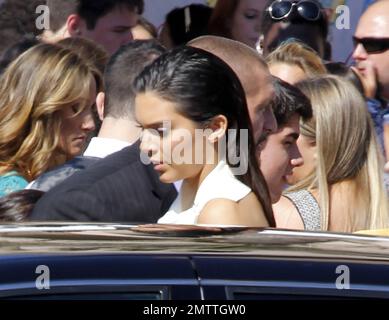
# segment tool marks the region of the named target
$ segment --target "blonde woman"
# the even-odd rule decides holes
[[[275,50],[266,57],[266,62],[268,63],[271,74],[291,84],[295,84],[300,81],[317,76],[326,74],[327,72],[322,60],[316,52],[308,46],[301,42],[295,40],[285,42],[282,44]]]
[[[372,122],[365,105],[364,99],[352,84],[336,76],[324,76],[319,78],[302,82],[297,85],[311,101],[314,115],[312,119],[300,123],[300,136],[297,142],[305,164],[294,169],[292,175],[288,177],[288,182],[293,185],[274,207],[277,226],[281,227],[314,230],[325,230],[343,232],[352,232],[365,229],[380,229],[388,226],[388,202],[381,175],[383,165]]]
[[[94,128],[92,109],[95,103],[96,93],[102,89],[102,83],[101,74],[76,54],[69,50],[56,45],[48,44],[41,44],[30,49],[16,59],[6,70],[0,79],[0,196],[22,189],[32,180],[47,170],[61,164],[77,155],[82,151],[87,140],[88,135]]]

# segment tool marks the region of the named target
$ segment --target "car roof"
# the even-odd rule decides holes
[[[368,235],[297,231],[267,228],[247,228],[241,227],[162,225],[158,224],[144,225],[134,225],[99,223],[36,223],[4,224],[0,226],[0,254],[68,253],[75,254],[109,254],[113,253],[134,254],[142,253],[177,254],[203,254],[242,255],[262,257],[337,259],[345,259],[389,262],[389,238]]]

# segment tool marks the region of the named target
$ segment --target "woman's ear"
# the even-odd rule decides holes
[[[99,92],[96,97],[96,106],[98,115],[100,120],[103,121],[104,117],[104,107],[105,93],[103,92]]]
[[[227,128],[228,126],[228,122],[227,118],[223,115],[218,115],[213,118],[212,119],[210,123],[207,127],[208,128],[212,130],[212,133],[209,135],[208,140],[209,142],[214,143],[221,139],[226,133]]]

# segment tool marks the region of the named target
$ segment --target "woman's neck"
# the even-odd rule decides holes
[[[218,164],[205,164],[199,174],[193,177],[188,178],[183,181],[180,191],[181,201],[181,208],[183,211],[188,209],[193,206],[194,201],[198,190],[201,184],[204,180],[209,174]]]

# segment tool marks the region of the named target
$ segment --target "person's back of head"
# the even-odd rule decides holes
[[[358,90],[349,82],[336,76],[328,75],[319,78],[307,80],[296,85],[311,101],[314,112],[312,119],[301,123],[300,134],[315,141],[316,149],[316,169],[307,177],[293,186],[290,190],[298,190],[302,188],[313,187],[318,189],[322,216],[322,225],[325,230],[329,227],[329,187],[345,181],[352,183],[354,187],[348,189],[350,193],[357,192],[358,196],[354,194],[355,199],[350,199],[351,203],[358,200],[358,209],[349,207],[348,212],[350,216],[347,227],[351,232],[359,229],[378,228],[387,224],[387,197],[383,187],[382,176],[383,165],[379,149],[374,132],[374,127],[366,107],[364,99]]]
[[[364,91],[363,83],[354,69],[346,65],[345,63],[341,62],[328,62],[324,64],[326,68],[328,73],[330,74],[339,76],[343,78],[351,83],[357,88],[359,92],[363,93]]]
[[[207,25],[213,9],[203,4],[192,4],[184,7],[174,9],[168,13],[160,36],[161,43],[168,48],[170,48],[185,44],[195,38],[207,34]]]
[[[14,60],[21,54],[30,48],[40,43],[39,42],[39,41],[34,38],[26,38],[12,45],[3,52],[0,59],[0,74],[2,74],[8,65]]]
[[[196,47],[212,53],[219,57],[229,65],[237,75],[242,84],[246,94],[247,95],[253,81],[251,75],[253,68],[258,67],[264,74],[269,75],[268,67],[265,62],[255,50],[240,42],[233,40],[217,36],[212,36],[208,35],[194,39],[188,43],[189,46]]]
[[[105,89],[104,118],[108,117],[118,119],[122,118],[129,119],[133,119],[133,111],[135,95],[132,84],[137,75],[149,64],[166,50],[155,40],[134,40],[121,48],[116,54],[112,56],[106,68],[104,75]]]
[[[4,0],[0,2],[0,55],[7,49],[19,42],[27,38],[32,39],[39,35],[42,31],[37,28],[37,19],[39,15],[36,10],[39,6],[45,4],[45,0],[31,0],[27,1],[23,0]]]
[[[289,39],[294,38],[306,44],[316,51],[320,57],[326,60],[331,60],[331,49],[327,39],[329,29],[328,24],[327,17],[320,2],[316,0],[306,1],[284,0],[269,0],[263,15],[261,31],[264,38],[262,42],[264,54],[267,55],[276,48],[283,42]]]
[[[24,190],[17,191],[5,196],[0,198],[0,222],[22,222],[29,218],[28,216],[32,211],[35,204],[42,196],[45,192],[37,190],[26,189]]]
[[[109,60],[109,56],[105,49],[100,45],[91,40],[86,38],[78,37],[76,38],[66,38],[59,41],[58,44],[63,47],[74,51],[80,56],[88,63],[90,63],[103,74],[105,70],[105,67]]]
[[[301,80],[319,75],[326,74],[326,70],[322,60],[315,51],[305,44],[299,41],[285,41],[265,58],[269,66],[270,72],[274,75],[282,78],[278,73],[281,72],[284,80],[292,84],[293,84]],[[286,67],[295,67],[291,71],[290,75],[286,74]]]
[[[222,1],[217,1],[210,19],[208,26],[208,30],[211,35],[213,35],[227,38],[232,39],[231,28],[229,21],[231,21],[239,3],[239,0],[227,0]]]

